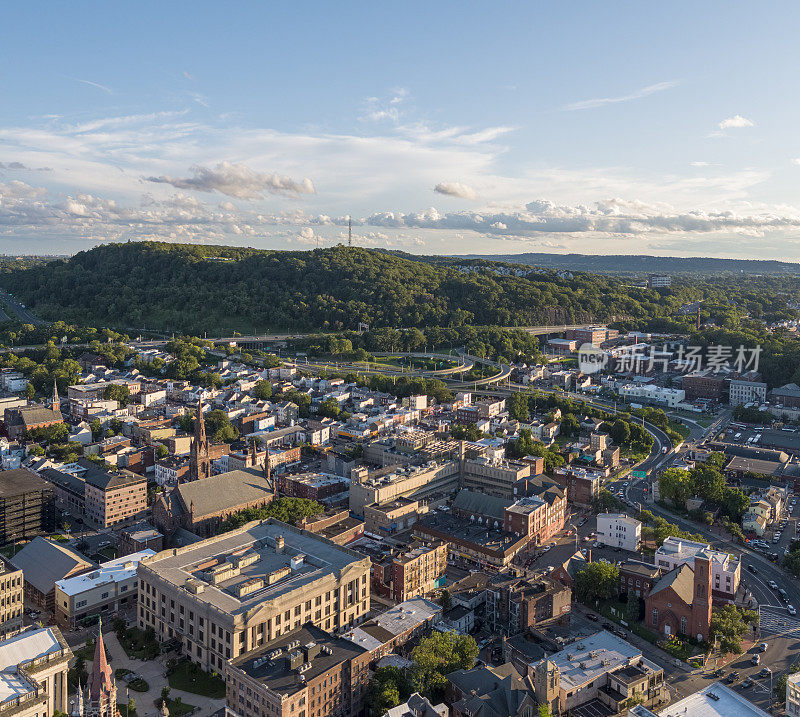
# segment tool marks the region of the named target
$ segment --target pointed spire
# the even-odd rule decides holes
[[[60,400],[59,398],[56,379],[54,377],[53,384],[53,392],[51,402],[51,407],[54,412],[60,410]]]
[[[104,693],[109,694],[114,688],[113,673],[111,668],[107,661],[105,648],[102,633],[102,619],[100,618],[98,622],[98,631],[92,668],[87,684],[90,699],[94,702],[100,698]]]
[[[74,704],[74,708],[72,712],[72,717],[84,717],[84,704],[83,689],[79,680],[77,688],[77,700]]]

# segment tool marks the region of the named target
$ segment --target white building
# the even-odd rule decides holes
[[[769,713],[759,708],[747,699],[743,695],[720,682],[715,682],[704,687],[700,690],[660,710],[657,714],[639,705],[632,708],[627,712],[630,717],[685,717],[690,714],[699,717],[729,717],[733,715],[740,717],[769,717]],[[795,714],[788,711],[789,705],[787,700],[787,715]]]
[[[619,389],[619,395],[623,398],[630,401],[637,401],[670,407],[674,407],[683,402],[685,398],[685,391],[678,389],[661,387],[650,384],[624,384]]]
[[[648,279],[648,286],[651,288],[665,288],[671,286],[671,277],[664,275],[651,275]]]
[[[613,513],[602,513],[597,516],[597,541],[611,547],[617,547],[634,552],[638,550],[641,540],[641,522],[625,514]]]
[[[734,379],[730,381],[729,404],[733,406],[754,402],[762,403],[766,400],[767,388],[767,384],[763,382],[757,382]]]
[[[787,676],[786,697],[786,713],[787,717],[800,717],[800,673],[796,673]]]
[[[63,627],[71,629],[88,615],[108,614],[137,606],[137,571],[139,563],[143,558],[155,555],[155,551],[148,548],[101,564],[97,570],[91,572],[57,581],[55,587],[56,620]]]
[[[655,552],[655,564],[662,568],[664,572],[668,572],[685,563],[694,568],[694,557],[701,551],[705,551],[711,555],[712,580],[713,584],[712,590],[714,598],[729,601],[733,600],[739,587],[741,576],[741,560],[723,551],[713,550],[710,545],[669,536]]]

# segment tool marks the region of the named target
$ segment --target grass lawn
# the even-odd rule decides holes
[[[193,705],[182,702],[180,697],[173,699],[167,699],[167,706],[169,711],[170,717],[181,717],[193,711],[196,707]]]
[[[132,690],[138,692],[147,692],[149,688],[148,684],[145,680],[141,678],[137,678],[127,683],[128,687]]]
[[[226,696],[226,687],[224,682],[221,678],[210,675],[193,663],[188,661],[182,661],[168,674],[168,682],[170,687],[203,696],[220,699]]]
[[[155,638],[148,639],[145,631],[141,630],[137,627],[129,627],[122,633],[117,635],[119,641],[129,658],[135,658],[143,660],[153,660],[160,652],[160,647]]]
[[[137,709],[129,710],[127,705],[120,702],[117,707],[122,717],[137,717]]]
[[[117,669],[116,669],[114,674],[117,679],[119,679],[125,676],[126,675],[131,673],[131,670],[130,670],[126,668],[119,668]]]
[[[97,555],[101,556],[107,560],[112,560],[116,558],[116,549],[112,546],[107,546],[99,551],[98,551]]]

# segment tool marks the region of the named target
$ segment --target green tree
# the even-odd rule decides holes
[[[216,443],[229,443],[237,439],[240,433],[237,428],[232,425],[227,415],[224,411],[216,409],[204,414],[204,418],[207,433],[211,442]]]
[[[131,399],[131,395],[129,387],[126,385],[113,383],[106,386],[103,391],[103,398],[107,400],[113,400],[118,402],[121,407],[127,406]]]
[[[412,668],[412,681],[416,690],[432,699],[440,699],[447,683],[445,675],[458,669],[472,669],[479,652],[475,639],[468,635],[460,635],[453,631],[446,632],[435,632],[429,637],[423,638],[418,646],[413,649],[411,655],[414,664]]]
[[[626,607],[626,617],[629,624],[634,624],[640,621],[640,600],[633,589],[628,591],[628,597]]]
[[[741,639],[747,630],[749,624],[758,619],[758,614],[752,611],[741,610],[732,605],[727,605],[713,609],[710,628],[710,638],[720,638],[720,647],[723,653],[742,654]]]
[[[378,717],[399,704],[411,694],[410,682],[406,672],[397,667],[389,666],[377,669],[369,683],[365,698],[366,703],[370,710],[372,717]]]
[[[272,386],[270,382],[266,380],[258,380],[253,389],[253,394],[256,399],[261,400],[269,400],[272,396]]]
[[[331,397],[326,399],[321,402],[318,408],[317,413],[318,416],[326,417],[334,419],[338,417],[340,413],[340,407],[339,403],[336,399]]]
[[[506,402],[506,407],[511,418],[523,422],[529,420],[530,414],[529,415],[528,399],[526,395],[522,393],[513,393],[508,398]]]
[[[440,603],[442,607],[443,612],[447,612],[451,608],[452,604],[452,599],[450,594],[447,589],[442,589],[440,596]]]
[[[162,459],[166,458],[169,454],[169,450],[167,446],[163,444],[159,444],[156,450],[156,454],[158,459]]]
[[[609,432],[614,443],[620,446],[626,445],[629,443],[631,436],[631,432],[630,425],[625,421],[621,419],[617,419],[611,426]]]
[[[615,565],[605,562],[592,562],[576,574],[574,587],[577,598],[587,604],[597,599],[602,600],[609,599],[615,595],[618,589],[619,581],[619,570]]]

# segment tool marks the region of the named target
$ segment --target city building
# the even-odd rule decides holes
[[[787,717],[800,717],[800,672],[792,674],[788,674],[787,679],[786,694],[785,698],[786,702],[786,713]]]
[[[598,347],[607,342],[615,339],[619,336],[619,332],[614,329],[609,329],[603,326],[589,326],[585,327],[566,330],[566,339],[577,341],[579,346],[585,343],[593,344]]]
[[[348,491],[350,483],[349,479],[340,476],[320,473],[301,473],[297,474],[282,474],[275,477],[276,491],[280,496],[297,497],[319,501]]]
[[[452,706],[452,717],[532,717],[539,714],[533,682],[529,675],[521,675],[510,662],[499,666],[482,665],[466,670],[458,670],[446,675],[447,680],[446,695]]]
[[[620,584],[619,591],[622,596],[632,592],[638,597],[642,598],[647,595],[662,575],[662,571],[658,566],[638,560],[625,560],[619,565],[620,579]]]
[[[149,549],[157,553],[163,549],[163,535],[147,522],[143,521],[119,530],[119,555],[124,556],[139,552],[146,549]]]
[[[436,623],[441,619],[442,609],[439,605],[425,598],[415,598],[399,604],[371,619],[345,632],[343,637],[369,652],[369,662],[373,663],[390,654],[411,640],[429,632]]]
[[[419,514],[419,501],[402,497],[396,500],[380,505],[369,505],[364,508],[365,531],[380,535],[398,532],[410,527],[417,521]]]
[[[100,564],[97,569],[80,575],[56,581],[55,586],[55,616],[57,624],[63,628],[74,629],[87,619],[137,607],[137,569],[140,560],[145,557],[155,555],[154,551],[146,549],[140,552],[128,555]]]
[[[710,545],[673,537],[668,537],[656,551],[654,557],[654,563],[666,573],[673,570],[681,565],[686,564],[692,567],[694,563],[694,557],[702,552],[709,556],[711,560],[713,598],[718,602],[733,602],[737,593],[741,579],[741,560],[724,551],[719,551],[711,549]]]
[[[685,715],[691,715],[699,717],[729,717],[733,715],[740,717],[769,717],[771,713],[762,710],[747,699],[744,695],[721,682],[714,682],[660,710],[657,714],[640,705],[629,710],[628,714],[637,717],[681,717]],[[787,715],[794,714],[789,711],[789,706],[787,701]]]
[[[22,571],[14,567],[7,559],[0,557],[0,640],[4,640],[22,630],[23,626],[23,606],[24,584]]]
[[[666,288],[671,286],[671,277],[666,275],[650,275],[648,278],[648,288]]]
[[[90,571],[96,565],[80,553],[61,543],[40,537],[36,537],[10,558],[12,565],[23,573],[24,597],[27,602],[51,613],[55,611],[55,583],[59,580]]]
[[[767,383],[761,382],[736,379],[730,380],[729,395],[729,401],[730,405],[735,406],[753,402],[762,403],[766,401],[767,389]]]
[[[446,543],[439,541],[432,541],[425,545],[413,545],[407,550],[398,555],[393,555],[391,563],[391,598],[399,603],[417,597],[422,597],[440,587],[444,584],[448,550]]]
[[[614,714],[638,703],[650,707],[669,700],[664,678],[663,669],[643,656],[641,650],[609,632],[604,630],[569,645],[562,650],[542,660],[533,667],[536,697],[539,704],[545,704],[556,714],[566,714],[582,706],[585,711],[580,714],[610,714]]]
[[[693,401],[697,399],[705,399],[718,402],[722,401],[726,396],[725,386],[727,379],[724,374],[714,372],[709,369],[703,369],[703,370],[684,375],[682,378],[681,387],[685,393],[685,397],[687,401]]]
[[[55,500],[52,486],[44,481],[34,473],[23,467],[0,472],[0,544],[5,544],[13,541],[24,540],[54,531],[56,519]]]
[[[273,495],[269,482],[261,470],[247,469],[218,474],[202,480],[180,484],[168,493],[159,494],[152,508],[152,517],[156,528],[167,535],[173,534],[176,529],[182,528],[203,537],[213,535],[228,516],[246,509],[262,507],[272,501]]]
[[[521,480],[531,476],[531,464],[524,462],[514,462],[484,458],[463,460],[462,479],[461,487],[472,491],[505,498],[513,498],[515,485]]]
[[[202,399],[198,403],[194,421],[194,432],[193,439],[190,445],[190,456],[188,481],[194,481],[211,477],[211,458],[209,450],[209,442],[206,434],[203,413]]]
[[[226,714],[230,717],[263,717],[266,713],[282,717],[357,717],[364,712],[364,698],[369,680],[369,653],[349,640],[331,635],[308,623],[262,645],[258,649],[228,662],[225,668],[226,696]]]
[[[568,501],[573,504],[585,507],[592,507],[598,497],[603,478],[602,474],[596,471],[591,471],[579,466],[566,465],[553,470],[553,480],[566,488]]]
[[[434,705],[425,697],[414,691],[405,702],[389,709],[382,717],[449,717],[449,710],[446,704],[442,703]]]
[[[486,589],[486,600],[485,617],[487,626],[494,633],[499,633],[508,636],[541,628],[554,623],[568,624],[570,619],[572,593],[570,588],[552,580],[545,578],[536,581],[500,574],[491,579]]]
[[[361,554],[270,518],[181,548],[156,554],[139,562],[138,619],[140,629],[153,628],[160,641],[180,639],[184,654],[205,669],[221,671],[227,660],[234,659],[310,622],[328,631],[342,630],[363,620],[370,608],[369,559]]]
[[[98,623],[98,628],[92,667],[85,687],[82,691],[79,684],[76,704],[70,712],[75,717],[118,717],[119,713],[117,705],[117,686],[113,671],[107,660],[107,655],[102,634],[102,619]]]
[[[36,629],[28,629],[0,642],[0,693],[2,697],[2,711],[17,717],[52,717],[56,711],[64,713],[69,711],[67,674],[72,652],[56,626]]]
[[[709,552],[700,550],[694,557],[692,566],[686,563],[663,575],[656,583],[645,598],[645,617],[644,624],[663,635],[685,635],[701,641],[709,637],[712,608],[712,557]]]
[[[63,417],[60,411],[57,392],[49,405],[34,405],[6,408],[4,412],[4,421],[9,439],[18,440],[25,437],[29,431],[63,423]]]
[[[638,551],[641,541],[641,522],[625,514],[613,513],[599,513],[597,517],[597,541],[604,545],[621,548],[628,551],[634,552]]]
[[[684,401],[687,396],[687,390],[684,382],[684,389],[667,388],[658,386],[654,384],[640,384],[632,383],[619,386],[618,391],[620,397],[627,401],[646,403],[673,408]],[[687,376],[684,381],[691,377]]]

